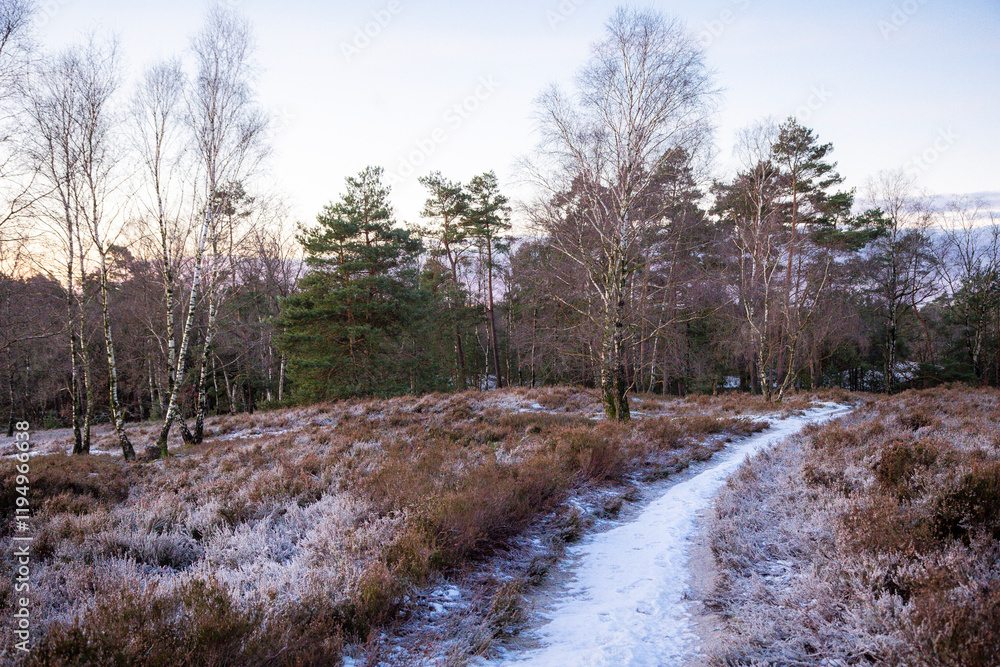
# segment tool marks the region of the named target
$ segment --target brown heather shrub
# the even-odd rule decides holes
[[[450,570],[471,559],[480,558],[491,553],[517,535],[536,517],[551,510],[564,495],[565,483],[548,468],[540,466],[528,469],[514,470],[492,464],[481,470],[476,483],[466,488],[442,493],[423,506],[415,509],[415,522],[421,528],[432,551],[430,563],[435,569]]]
[[[953,592],[940,592],[935,595],[918,598],[917,605],[913,613],[916,630],[909,633],[921,655],[914,661],[914,665],[960,667],[996,667],[998,663],[998,648],[1000,644],[1000,587],[994,583],[993,587],[982,587],[979,592],[957,599]]]
[[[408,611],[402,601],[417,588],[508,547],[534,522],[544,518],[553,546],[581,535],[593,521],[590,513],[570,510],[566,499],[583,487],[615,485],[652,469],[670,474],[722,447],[726,435],[746,435],[764,426],[726,414],[726,407],[744,399],[663,400],[657,417],[620,424],[589,419],[601,406],[597,392],[556,388],[344,402],[257,415],[220,417],[210,422],[219,435],[196,447],[177,448],[180,457],[126,466],[112,457],[37,457],[32,461],[32,485],[39,512],[33,551],[39,579],[39,643],[32,665],[338,665],[344,643],[369,644],[369,659],[377,662],[378,640]],[[468,651],[481,651],[492,637],[513,633],[522,620],[521,580],[517,577],[488,586],[477,598],[477,613],[485,625],[469,632]],[[613,517],[621,508],[620,499],[597,511]],[[517,411],[537,401],[554,412]],[[11,494],[4,462],[1,493]],[[541,560],[530,573],[532,578],[547,568]],[[0,602],[10,597],[9,587],[0,587]]]
[[[102,593],[84,617],[72,625],[53,627],[33,650],[26,664],[50,667],[76,665],[123,667],[138,665],[161,667],[207,665],[257,665],[266,663],[273,648],[258,633],[262,617],[261,610],[240,610],[227,591],[216,582],[194,580],[169,593],[161,593],[154,588],[141,593],[125,589]]]
[[[642,399],[638,406],[639,410],[646,412],[656,412],[660,410],[663,405],[662,401],[654,399]]]
[[[97,503],[107,506],[124,501],[128,496],[133,474],[122,462],[111,457],[94,455],[82,457],[61,453],[32,457],[30,467],[30,501],[33,508],[49,507],[51,513],[69,511],[75,514],[87,513]],[[0,535],[9,534],[17,494],[16,487],[15,460],[0,462]]]
[[[571,414],[546,414],[518,413],[508,412],[501,415],[493,424],[508,433],[510,437],[539,436],[549,435],[556,431],[575,425],[579,426],[594,425],[592,421],[582,416]]]
[[[936,492],[933,503],[933,514],[936,531],[939,536],[967,540],[970,533],[982,530],[991,534],[995,540],[1000,540],[1000,461],[974,461],[968,470]]]
[[[536,395],[536,402],[544,408],[554,410],[562,408],[566,406],[571,391],[567,388],[554,388]]]
[[[929,470],[937,461],[943,450],[942,444],[935,440],[921,440],[915,441],[894,439],[882,446],[877,463],[874,468],[875,478],[885,491],[901,500],[909,500],[920,491],[915,478],[920,473]]]
[[[634,452],[628,447],[623,436],[627,427],[607,422],[602,422],[588,427],[583,426],[565,429],[555,437],[554,452],[561,468],[568,477],[575,476],[582,480],[602,482],[620,480],[631,462]]]
[[[681,428],[686,434],[694,435],[713,434],[722,432],[726,426],[726,422],[718,418],[706,414],[694,413],[696,414],[681,416],[678,421]]]
[[[822,452],[834,452],[846,449],[855,449],[860,445],[860,439],[856,430],[851,428],[838,421],[807,433],[811,438],[812,446]]]
[[[678,446],[684,434],[681,426],[669,417],[652,417],[642,421],[638,429],[650,446],[660,450],[669,450]]]
[[[868,400],[855,416],[837,423],[807,429],[808,442],[784,444],[750,462],[730,483],[739,489],[724,495],[712,546],[723,569],[715,603],[734,628],[715,656],[723,664],[814,664],[821,655],[833,664],[894,664],[916,666],[999,666],[1000,662],[1000,458],[993,444],[997,435],[990,417],[997,407],[997,391],[948,387]],[[770,529],[763,515],[785,507],[797,508],[780,529]],[[767,551],[782,541],[781,570],[798,574],[774,577],[776,558]],[[830,544],[818,549],[815,539],[833,538]],[[757,537],[760,530],[784,534]]]
[[[940,421],[930,413],[928,409],[922,407],[911,411],[904,415],[901,415],[899,421],[906,428],[910,430],[915,431],[925,427],[936,427],[940,425]]]
[[[527,618],[523,595],[525,587],[525,581],[519,577],[507,581],[499,586],[490,603],[487,616],[497,635],[502,637],[517,635]]]
[[[1000,662],[1000,583],[1000,544],[996,540],[980,539],[973,545],[977,558],[971,561],[960,552],[944,556],[941,563],[928,569],[923,579],[918,582],[904,627],[908,648],[900,657],[902,662],[923,667],[942,665],[953,667],[996,667]]]
[[[845,541],[852,549],[877,555],[901,554],[912,558],[936,548],[937,542],[933,521],[923,509],[907,504],[901,505],[895,497],[878,494],[852,507],[842,518]]]
[[[394,620],[400,607],[408,583],[396,572],[392,571],[383,560],[374,560],[365,567],[349,594],[349,601],[345,604],[342,613],[342,633],[355,641],[362,641],[367,638],[372,629],[385,626]]]

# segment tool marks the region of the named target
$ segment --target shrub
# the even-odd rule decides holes
[[[107,505],[119,503],[127,499],[133,476],[122,461],[106,456],[72,456],[61,453],[32,457],[30,465],[30,496],[31,506],[37,508],[51,502],[53,512],[68,510],[76,514],[87,513],[95,501]],[[15,461],[5,461],[0,466],[0,534],[9,534],[17,493]]]
[[[669,417],[655,417],[644,420],[638,428],[640,432],[654,449],[667,450],[677,447],[684,433],[683,429]]]
[[[811,434],[813,447],[821,452],[837,452],[846,449],[853,449],[859,447],[860,441],[857,431],[837,421],[821,428],[816,432]]]
[[[369,563],[362,572],[350,594],[350,601],[344,605],[343,618],[343,630],[346,635],[355,640],[365,640],[373,628],[386,625],[395,618],[400,607],[405,588],[404,580],[400,578],[399,573],[391,571],[383,560],[376,560]]]
[[[416,522],[423,530],[433,550],[431,565],[447,570],[456,567],[465,561],[490,554],[520,532],[536,517],[550,510],[563,495],[566,486],[559,477],[541,466],[522,470],[514,470],[488,463],[486,469],[477,474],[475,484],[465,488],[440,494],[425,506],[416,510]]]
[[[557,435],[556,453],[566,474],[586,480],[603,481],[617,480],[621,477],[631,460],[631,454],[623,443],[619,425],[602,423],[588,427],[578,427],[564,430]]]
[[[996,580],[954,589],[935,590],[916,597],[905,627],[905,633],[911,648],[907,657],[910,664],[926,667],[996,667],[1000,662],[1000,586]]]
[[[967,539],[969,532],[981,529],[991,532],[995,539],[1000,539],[1000,462],[977,462],[966,472],[940,492],[934,503],[934,523],[938,536]]]
[[[127,667],[138,664],[159,667],[205,665],[262,664],[272,650],[257,632],[262,616],[258,609],[241,610],[224,588],[214,581],[194,580],[171,592],[161,593],[153,587],[145,592],[133,592],[124,588],[103,594],[75,625],[56,626],[44,636],[32,653],[27,664],[55,667],[65,665],[94,665]]]
[[[911,499],[918,490],[915,486],[915,477],[919,472],[928,470],[938,459],[941,447],[937,442],[924,440],[914,441],[895,439],[883,446],[880,456],[874,468],[875,478],[885,491],[901,499]]]
[[[936,418],[925,408],[917,408],[900,417],[900,421],[901,425],[913,431],[917,431],[921,428],[931,426],[937,427],[941,422]]]
[[[845,513],[842,520],[846,542],[853,550],[880,555],[926,553],[936,546],[935,528],[930,516],[920,508],[909,505],[900,505],[896,499],[890,496],[879,494],[857,504]]]
[[[491,601],[487,616],[497,635],[502,636],[512,636],[518,633],[527,616],[523,599],[524,581],[518,577],[505,582],[498,588]]]
[[[995,410],[997,392],[951,387],[870,400],[852,419],[808,429],[811,448],[793,440],[751,461],[733,480],[722,497],[712,546],[723,569],[714,597],[732,627],[715,657],[720,664],[813,664],[820,656],[831,664],[875,663],[920,666],[1000,666],[1000,571],[1000,461],[996,456],[994,428],[987,417]],[[775,530],[766,526],[778,507],[790,508]],[[765,544],[753,540],[755,530],[772,530]],[[779,550],[781,568],[775,569],[773,550]],[[774,532],[787,531],[779,548]]]

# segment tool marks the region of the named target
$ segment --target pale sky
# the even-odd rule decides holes
[[[416,178],[434,169],[460,181],[493,168],[510,194],[516,196],[514,161],[533,148],[532,102],[549,83],[570,84],[618,3],[604,0],[508,0],[504,2],[401,0],[351,2],[227,0],[254,23],[258,46],[260,102],[277,121],[270,169],[296,220],[311,223],[322,206],[341,195],[344,179],[371,164],[384,166],[391,179],[398,220],[417,222],[425,195]],[[716,137],[720,177],[727,174],[735,132],[765,115],[782,119],[793,114],[835,148],[833,156],[849,186],[862,187],[865,179],[883,169],[904,168],[919,176],[919,184],[933,194],[1000,192],[996,155],[1000,154],[1000,3],[995,0],[840,0],[836,2],[777,0],[712,0],[697,3],[662,0],[638,5],[679,17],[701,38],[723,94]],[[156,3],[114,0],[40,0],[39,41],[49,48],[66,47],[94,28],[116,31],[133,76],[157,59],[186,54],[189,37],[201,28],[207,3],[202,0],[174,0]],[[355,40],[366,27],[372,38]]]

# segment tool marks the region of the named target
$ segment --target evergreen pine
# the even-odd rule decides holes
[[[426,297],[417,285],[416,259],[421,251],[421,242],[405,230],[396,228],[388,198],[390,189],[382,184],[382,168],[368,167],[357,176],[347,178],[347,189],[339,203],[327,205],[317,217],[318,226],[302,230],[298,239],[304,249],[309,270],[300,283],[300,291],[285,300],[278,324],[285,331],[280,343],[289,356],[292,379],[300,398],[317,400],[359,395],[386,395],[419,389],[422,382],[415,376],[417,355],[408,335],[425,306]]]

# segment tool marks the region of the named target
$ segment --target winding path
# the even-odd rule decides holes
[[[688,585],[689,548],[695,534],[697,514],[708,508],[714,495],[747,458],[804,428],[807,424],[826,421],[847,414],[851,409],[831,402],[797,416],[773,422],[771,428],[718,455],[704,471],[673,486],[629,522],[602,533],[569,550],[571,580],[556,599],[537,632],[541,648],[508,655],[491,665],[571,667],[663,667],[686,664],[698,647],[684,598]]]

